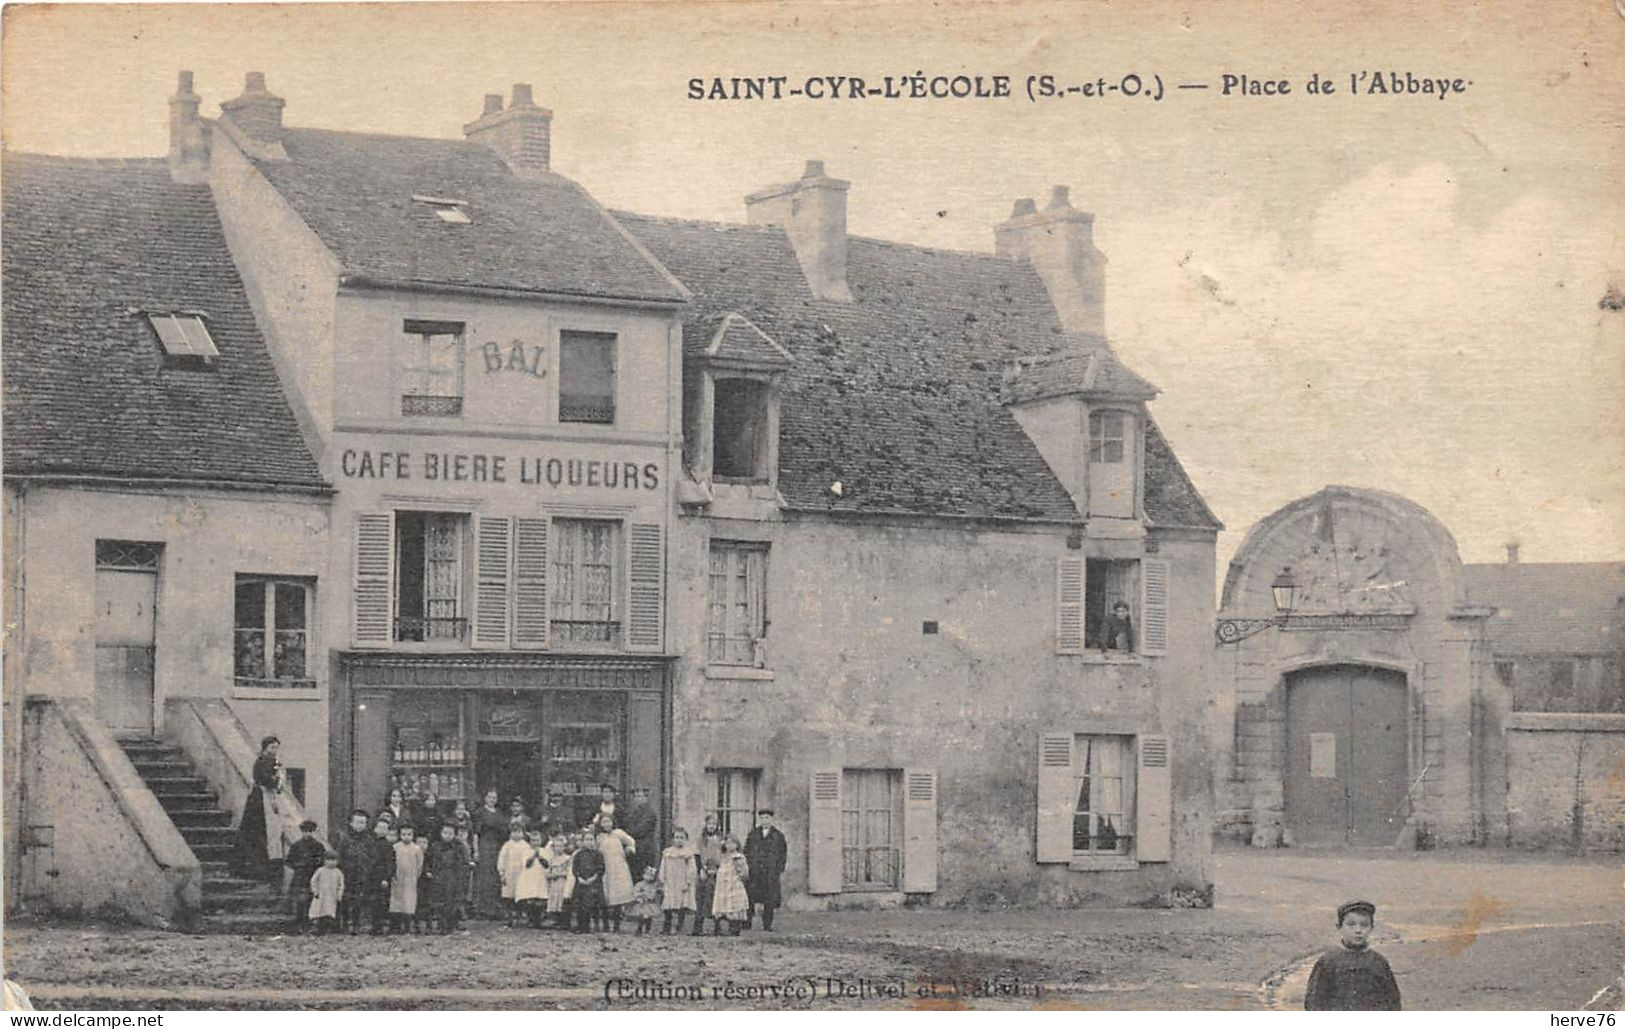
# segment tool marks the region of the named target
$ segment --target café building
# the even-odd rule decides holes
[[[519,86],[506,109],[496,96],[458,142],[283,127],[282,102],[254,75],[213,124],[206,167],[234,257],[322,469],[334,487],[327,605],[328,691],[310,731],[327,736],[328,821],[354,805],[376,810],[398,788],[408,805],[478,796],[491,788],[532,808],[554,791],[585,818],[597,806],[600,783],[664,794],[670,701],[664,595],[681,337],[677,315],[687,293],[575,184],[548,170],[550,116]]]

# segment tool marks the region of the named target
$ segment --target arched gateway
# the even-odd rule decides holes
[[[1481,833],[1486,779],[1472,743],[1488,656],[1483,640],[1486,611],[1468,606],[1461,564],[1452,535],[1427,511],[1397,495],[1345,487],[1329,487],[1277,510],[1252,528],[1229,568],[1221,604],[1217,668],[1223,679],[1218,776],[1221,830],[1259,845],[1408,846],[1471,841]],[[1292,585],[1289,610],[1279,609],[1282,584]]]

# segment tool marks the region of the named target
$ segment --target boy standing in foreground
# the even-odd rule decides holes
[[[1305,1010],[1399,1010],[1401,1006],[1397,982],[1386,960],[1369,946],[1369,937],[1374,925],[1374,904],[1364,901],[1350,901],[1336,909],[1342,946],[1330,949],[1318,959],[1310,975],[1304,1003]]]

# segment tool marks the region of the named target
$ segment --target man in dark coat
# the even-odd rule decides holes
[[[648,788],[640,786],[633,789],[633,805],[625,812],[624,821],[617,822],[634,840],[635,848],[629,860],[631,877],[636,884],[641,878],[645,867],[658,864],[660,856],[658,850],[658,816],[650,801]]]
[[[787,840],[774,825],[774,812],[770,809],[762,809],[757,812],[756,827],[749,833],[743,848],[748,866],[747,893],[750,904],[745,928],[752,928],[757,906],[761,908],[762,928],[772,932],[775,909],[781,904],[780,878],[787,862]]]
[[[537,806],[532,814],[531,826],[541,828],[548,839],[557,834],[567,835],[580,827],[573,806],[565,804],[562,794],[550,789],[546,793],[545,801]]]
[[[1351,901],[1340,906],[1337,912],[1341,946],[1330,949],[1317,960],[1308,983],[1304,1004],[1306,1010],[1397,1010],[1401,1008],[1399,989],[1391,968],[1383,957],[1369,946],[1369,937],[1374,925],[1374,905],[1366,901]]]

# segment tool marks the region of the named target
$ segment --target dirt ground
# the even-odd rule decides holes
[[[1234,850],[1218,853],[1217,902],[1213,910],[916,910],[782,915],[776,933],[749,932],[737,938],[577,936],[476,923],[468,935],[398,938],[186,935],[100,926],[10,926],[5,933],[6,974],[22,983],[43,1008],[783,1008],[996,1007],[1179,1009],[1252,1009],[1299,1006],[1310,958],[1335,940],[1331,911],[1340,900],[1361,895],[1379,904],[1377,947],[1390,959],[1409,1009],[1569,1009],[1619,1004],[1625,955],[1625,907],[1619,862],[1480,852],[1337,854]]]

